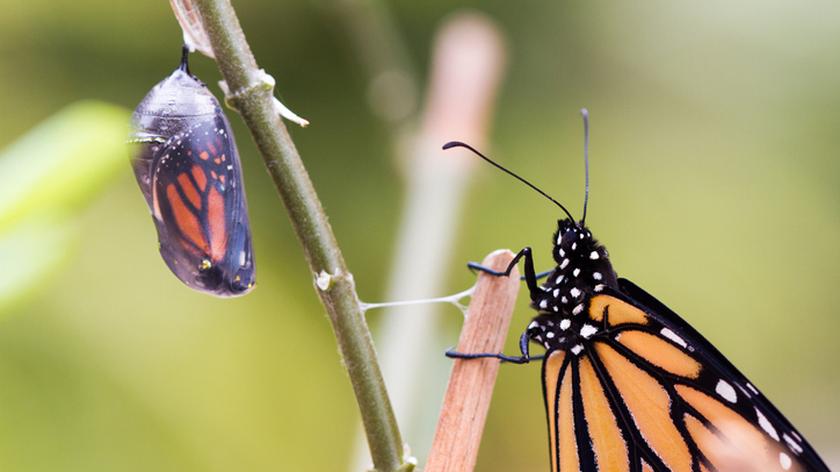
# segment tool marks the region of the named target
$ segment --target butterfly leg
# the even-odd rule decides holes
[[[547,277],[556,270],[554,269],[550,269],[539,273],[536,273],[535,276],[536,280],[541,280]],[[519,280],[525,280],[525,276],[521,276]]]
[[[479,263],[475,262],[468,262],[468,268],[474,271],[476,270],[487,273],[491,275],[505,275],[502,273],[494,270],[488,267],[484,266]],[[550,269],[535,274],[536,280],[541,280],[549,276],[556,269]],[[520,280],[522,281],[526,280],[526,275],[521,275]],[[493,274],[494,271],[497,274]]]
[[[495,276],[509,276],[512,270],[516,265],[520,259],[524,258],[524,274],[522,277],[526,281],[532,300],[535,299],[537,294],[541,292],[537,284],[538,279],[534,269],[534,265],[531,247],[525,247],[516,254],[508,266],[505,271],[497,271],[474,262],[469,262],[467,267],[473,270],[477,270]]]
[[[494,358],[499,359],[503,362],[507,362],[517,364],[526,364],[534,360],[540,360],[544,358],[544,355],[530,356],[528,347],[528,343],[530,339],[527,332],[520,337],[520,346],[521,356],[512,356],[501,353],[462,353],[451,349],[445,352],[446,357],[460,359]]]

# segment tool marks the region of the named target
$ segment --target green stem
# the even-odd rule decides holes
[[[259,69],[229,0],[193,0],[210,40],[217,63],[230,91],[229,104],[241,114],[255,141],[289,216],[315,278],[318,293],[327,311],[358,402],[374,465],[377,471],[411,470],[412,465],[404,461],[402,441],[376,357],[371,337],[355,290],[355,286],[311,181],[283,122],[275,110],[273,100],[273,86],[266,82],[264,73]]]

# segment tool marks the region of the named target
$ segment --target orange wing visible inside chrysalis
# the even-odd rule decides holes
[[[205,191],[207,183],[207,178],[205,173],[201,167],[197,165],[193,165],[191,168],[191,173],[197,184],[200,191],[203,192]]]
[[[225,204],[224,199],[215,186],[211,186],[208,195],[208,207],[206,216],[209,228],[210,242],[210,255],[212,260],[216,262],[220,261],[224,258],[227,247],[226,220]]]
[[[193,208],[200,211],[202,207],[201,202],[201,197],[198,191],[192,183],[189,177],[186,173],[178,174],[177,180],[188,201],[192,204]]]
[[[173,217],[180,232],[185,238],[199,249],[205,253],[209,251],[209,247],[207,243],[199,220],[196,214],[191,210],[187,206],[181,198],[174,184],[168,184],[166,188],[167,199],[172,210]],[[185,245],[186,249],[190,249],[189,245]]]
[[[181,236],[181,246],[188,251],[208,259],[216,265],[225,259],[229,238],[227,233],[229,216],[224,193],[226,179],[211,169],[209,173],[214,177],[212,181],[208,179],[208,171],[202,168],[202,164],[196,163],[186,167],[165,184],[165,197],[171,210],[171,216]],[[153,194],[155,212],[156,216],[160,215],[157,186],[155,186]],[[210,160],[210,154],[206,151],[201,151],[198,156],[203,160]]]

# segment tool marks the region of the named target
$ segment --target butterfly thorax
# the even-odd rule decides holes
[[[531,306],[540,313],[528,327],[528,334],[531,339],[547,348],[570,348],[597,332],[597,328],[588,319],[585,313],[586,304],[590,297],[608,287],[617,289],[617,276],[610,263],[607,250],[594,239],[591,232],[584,226],[567,219],[558,221],[558,229],[554,236],[553,256],[557,265],[539,291],[532,298]]]

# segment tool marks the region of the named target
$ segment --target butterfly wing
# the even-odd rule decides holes
[[[592,362],[587,357],[579,357],[558,348],[548,353],[543,365],[543,383],[547,410],[552,471],[599,470],[620,471],[639,470],[631,466],[639,461],[634,449],[628,447],[630,441],[620,423],[618,413],[614,410],[607,392],[600,384]]]
[[[552,470],[611,470],[622,471],[671,470],[675,471],[748,470],[804,470],[827,471],[826,465],[796,430],[720,352],[676,314],[629,281],[620,280],[621,291],[606,289],[588,299],[586,314],[599,328],[599,332],[587,339],[579,353],[557,349],[548,352],[543,365],[543,382],[548,420]]]
[[[628,280],[620,279],[619,283],[622,291],[639,306],[644,308],[652,317],[662,325],[660,329],[668,329],[673,332],[686,343],[685,349],[690,351],[701,363],[704,369],[695,386],[709,395],[724,399],[728,411],[721,411],[720,414],[727,414],[731,411],[737,414],[781,447],[782,451],[792,457],[791,464],[801,464],[805,470],[828,470],[826,465],[815,451],[796,429],[756,387],[708,341],[685,321],[655,298]],[[780,458],[780,465],[784,466],[786,460]],[[683,348],[676,339],[678,348]]]

